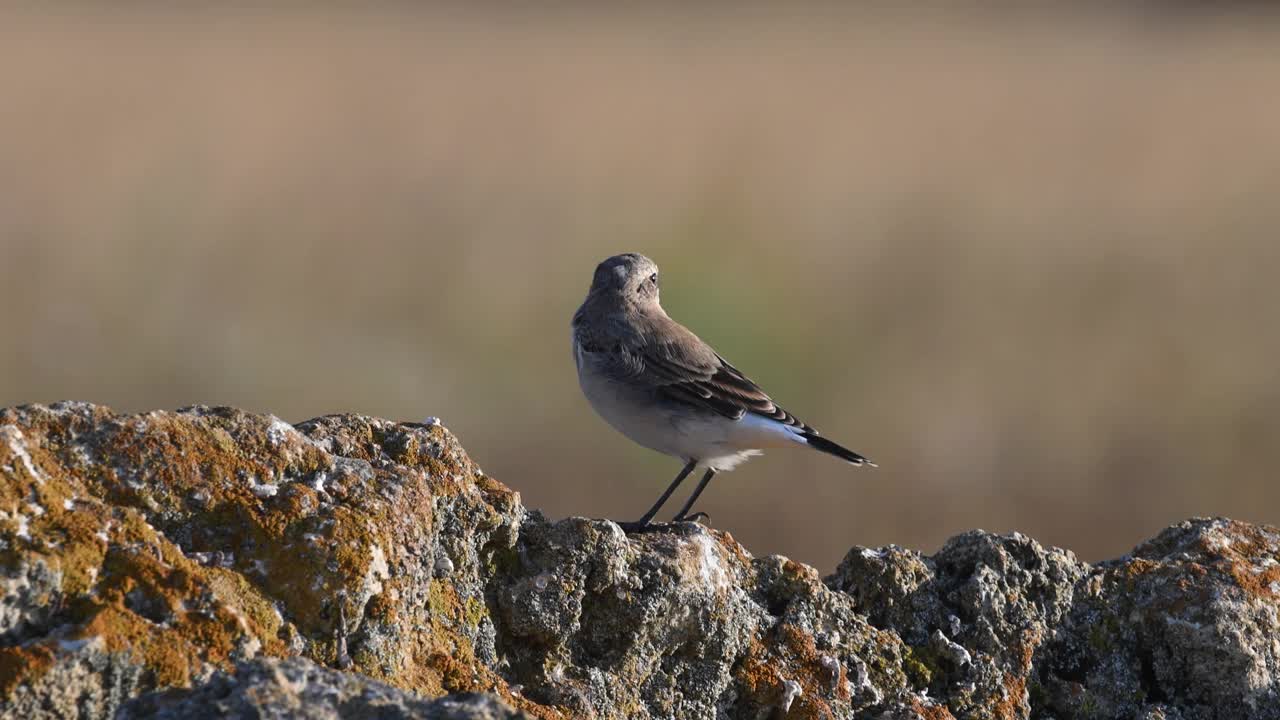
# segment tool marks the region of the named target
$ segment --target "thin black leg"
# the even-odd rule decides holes
[[[618,523],[620,527],[626,532],[635,532],[642,531],[649,526],[651,520],[657,513],[677,488],[693,470],[697,464],[697,460],[690,460],[651,508],[638,521]]]
[[[694,491],[678,514],[673,518],[673,522],[680,522],[688,520],[693,520],[700,515],[706,516],[704,513],[699,513],[693,516],[689,516],[689,512],[693,507],[696,501],[714,475],[716,474],[716,470],[709,468],[702,478]]]

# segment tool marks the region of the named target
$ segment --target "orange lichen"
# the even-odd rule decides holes
[[[913,699],[908,707],[924,720],[955,720],[954,716],[946,706],[941,704],[925,704],[918,700]]]
[[[197,565],[147,521],[146,512],[165,507],[170,513],[185,509],[187,490],[199,490],[215,502],[260,503],[255,495],[220,480],[248,467],[266,476],[280,457],[261,452],[252,460],[224,429],[202,427],[199,419],[157,413],[127,421],[97,409],[90,411],[97,430],[95,453],[113,460],[86,464],[65,444],[85,428],[81,411],[59,413],[32,407],[22,419],[22,448],[40,477],[17,471],[0,475],[0,499],[40,505],[31,515],[27,534],[8,533],[9,547],[2,562],[11,572],[41,562],[61,577],[58,616],[70,639],[101,637],[107,652],[129,653],[146,671],[146,683],[160,686],[189,684],[193,672],[208,664],[229,669],[233,653],[252,638],[263,653],[284,654],[287,648],[278,636],[281,622],[270,601],[237,572]],[[39,643],[0,649],[1,696],[55,662],[57,651]],[[13,444],[0,442],[0,465],[12,465]],[[319,466],[322,453],[302,450],[296,455]],[[15,422],[17,410],[8,410],[0,422]],[[129,474],[146,472],[146,483],[129,478]]]
[[[991,707],[993,720],[1016,720],[1023,717],[1023,699],[1025,694],[1027,680],[1026,676],[1004,673],[1004,696]]]
[[[44,675],[54,665],[55,657],[51,649],[41,644],[33,644],[28,646],[8,647],[0,647],[0,697],[6,697],[20,684],[34,680]]]
[[[368,619],[385,624],[393,624],[397,621],[399,606],[394,597],[392,590],[384,589],[384,591],[371,597],[365,607],[365,615]],[[394,588],[396,582],[393,580],[386,583]]]
[[[1244,592],[1253,597],[1276,598],[1280,593],[1280,565],[1274,565],[1256,571],[1251,564],[1240,562],[1233,562],[1228,565],[1227,570],[1235,582]]]
[[[1225,548],[1213,548],[1212,552],[1221,557],[1226,572],[1245,593],[1252,597],[1274,598],[1280,595],[1280,562],[1262,564],[1263,558],[1280,561],[1280,539],[1260,527],[1230,520],[1225,531],[1230,540]]]
[[[812,635],[794,626],[784,623],[777,626],[761,641],[752,642],[745,657],[734,672],[742,693],[739,700],[760,708],[778,708],[781,704],[787,680],[798,683],[802,692],[794,698],[785,718],[831,718],[835,713],[823,698],[833,685],[829,670],[823,665]],[[836,699],[849,701],[847,683],[837,681],[834,685]],[[844,679],[844,670],[841,669],[840,681]]]

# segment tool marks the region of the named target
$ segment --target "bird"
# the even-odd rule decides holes
[[[616,430],[642,446],[685,461],[681,471],[653,505],[638,521],[617,523],[626,532],[642,532],[659,527],[651,522],[682,482],[699,466],[706,468],[702,478],[672,523],[707,519],[706,513],[691,513],[695,503],[715,474],[731,470],[766,448],[803,446],[834,456],[856,466],[876,466],[868,458],[820,435],[818,431],[775,403],[767,393],[690,330],[670,317],[660,304],[660,272],[653,260],[635,252],[611,256],[598,264],[585,300],[571,318],[572,347],[580,388],[594,411]]]

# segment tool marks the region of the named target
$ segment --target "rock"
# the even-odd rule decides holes
[[[70,403],[0,410],[0,715],[7,717],[185,717],[189,716],[336,717],[340,712],[391,717],[686,718],[1280,718],[1280,530],[1224,520],[1195,520],[1174,526],[1122,559],[1093,566],[1018,534],[964,533],[931,557],[897,547],[853,549],[830,577],[781,556],[753,557],[727,533],[684,522],[628,537],[613,522],[576,518],[554,521],[521,507],[518,494],[482,474],[443,425],[398,423],[360,416],[329,416],[296,425],[223,407],[121,416],[101,407]]]
[[[885,549],[853,548],[827,582],[855,598],[857,611],[865,614],[874,626],[894,632],[910,646],[905,669],[915,684],[926,688],[930,697],[945,698],[951,714],[961,717],[1027,718],[1032,709],[1027,685],[1031,677],[1033,654],[1070,609],[1076,585],[1088,574],[1089,568],[1068,551],[1045,547],[1017,532],[1003,537],[974,530],[951,539],[933,558],[893,546]]]
[[[787,703],[801,718],[870,708],[872,692],[854,698],[843,683],[832,683],[823,654],[848,664],[870,656],[870,684],[891,693],[906,689],[900,658],[906,649],[896,637],[873,628],[854,612],[851,599],[824,586],[812,568],[778,557],[754,559],[727,534],[710,531],[695,523],[681,523],[665,531],[626,537],[613,522],[572,519],[551,523],[533,512],[523,525],[516,557],[495,589],[496,623],[512,676],[525,686],[525,695],[541,703],[569,709],[571,716],[639,717],[769,717]]]
[[[1155,539],[1139,546],[1129,557],[1100,565],[1077,590],[1077,599],[1054,640],[1045,646],[1037,663],[1044,707],[1063,717],[1100,718],[1135,716],[1178,718],[1280,718],[1280,541],[1280,529],[1220,519],[1190,521],[1168,528]]]
[[[116,716],[117,720],[211,720],[219,718],[304,718],[308,720],[324,720],[355,717],[375,717],[387,720],[407,719],[434,720],[522,720],[532,717],[516,710],[492,695],[482,694],[452,695],[442,699],[428,700],[359,675],[323,668],[308,660],[296,657],[288,659],[260,659],[239,665],[233,675],[220,673],[197,689],[158,691],[130,700]]]
[[[495,629],[485,605],[494,557],[511,554],[524,513],[514,492],[483,476],[444,427],[399,424],[355,416],[321,418],[294,427],[274,418],[229,409],[194,408],[129,416],[81,403],[0,410],[0,574],[6,593],[0,604],[0,696],[37,705],[55,689],[67,702],[48,706],[49,716],[109,716],[123,697],[150,689],[189,686],[256,656],[302,655],[324,665],[337,663],[341,614],[354,670],[425,696],[506,689],[496,668]],[[444,580],[434,577],[437,557],[450,557],[453,568]],[[83,688],[61,679],[94,668]]]

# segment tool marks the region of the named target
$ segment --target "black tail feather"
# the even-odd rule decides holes
[[[876,465],[867,458],[840,445],[816,434],[806,433],[804,437],[810,446],[817,450],[830,454],[858,466],[864,465],[875,467]]]

